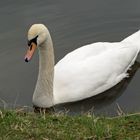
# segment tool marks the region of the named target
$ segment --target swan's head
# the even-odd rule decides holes
[[[30,60],[32,57],[36,48],[41,46],[41,44],[43,44],[47,39],[48,34],[49,34],[48,30],[45,25],[41,24],[33,24],[30,28],[28,32],[28,48],[27,52],[25,56],[25,60],[26,62],[30,61]]]

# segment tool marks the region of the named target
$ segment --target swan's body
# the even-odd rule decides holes
[[[39,50],[39,74],[37,83],[33,97],[33,104],[40,107],[50,107],[57,104],[76,101],[84,99],[98,94],[112,87],[118,83],[123,79],[128,76],[127,72],[129,68],[133,65],[140,50],[140,46],[138,40],[140,37],[140,31],[120,42],[112,43],[103,42],[95,43],[87,45],[75,50],[68,54],[56,64],[54,69],[54,57],[52,41],[49,33],[45,26],[41,24],[34,24],[30,29],[28,35],[28,39],[30,40],[35,37],[38,36],[37,42]],[[41,33],[45,33],[41,37]]]

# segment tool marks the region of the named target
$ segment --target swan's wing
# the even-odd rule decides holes
[[[70,60],[78,61],[82,61],[82,60],[91,56],[92,56],[92,57],[100,54],[104,52],[105,51],[109,50],[110,49],[114,49],[111,47],[116,47],[110,44],[112,43],[104,42],[96,42],[98,43],[94,43],[92,44],[86,45],[75,50],[69,53],[62,59],[57,63],[61,63],[61,61],[72,61]]]
[[[55,66],[54,85],[54,97],[57,103],[66,102],[70,102],[83,99],[89,97],[93,96],[102,92],[110,88],[115,85],[119,82],[125,77],[127,76],[127,73],[126,73],[128,69],[134,62],[138,53],[138,49],[134,46],[130,46],[119,43],[95,43],[90,46],[83,48],[83,47],[72,52],[66,56]]]

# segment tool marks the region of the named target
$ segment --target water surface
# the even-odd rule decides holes
[[[23,59],[27,48],[27,37],[26,37],[28,29],[33,23],[44,23],[49,29],[53,40],[55,52],[56,63],[69,52],[81,46],[95,42],[102,41],[113,42],[120,41],[124,38],[140,29],[140,7],[139,9],[140,1],[138,0],[105,0],[107,1],[99,0],[70,0],[72,1],[60,0],[56,1],[44,0],[39,1],[35,0],[26,1],[16,0],[0,1],[0,16],[1,20],[0,27],[0,65],[0,107],[17,106],[32,106],[31,100],[37,78],[38,68],[38,57],[37,52],[29,65],[24,63]],[[67,108],[71,113],[75,114],[93,109],[95,113],[101,114],[116,115],[117,105],[118,103],[125,112],[136,112],[140,111],[140,88],[139,84],[140,80],[140,72],[138,63],[136,63],[132,76],[118,87],[115,87],[110,91],[96,97],[84,101],[66,105],[56,109]],[[136,60],[140,63],[140,57]]]

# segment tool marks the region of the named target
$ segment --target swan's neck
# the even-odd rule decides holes
[[[39,47],[39,71],[38,78],[34,93],[33,98],[33,103],[35,106],[47,108],[53,106],[53,84],[54,68],[54,57],[53,46],[52,41],[50,35],[49,36],[46,42]]]

